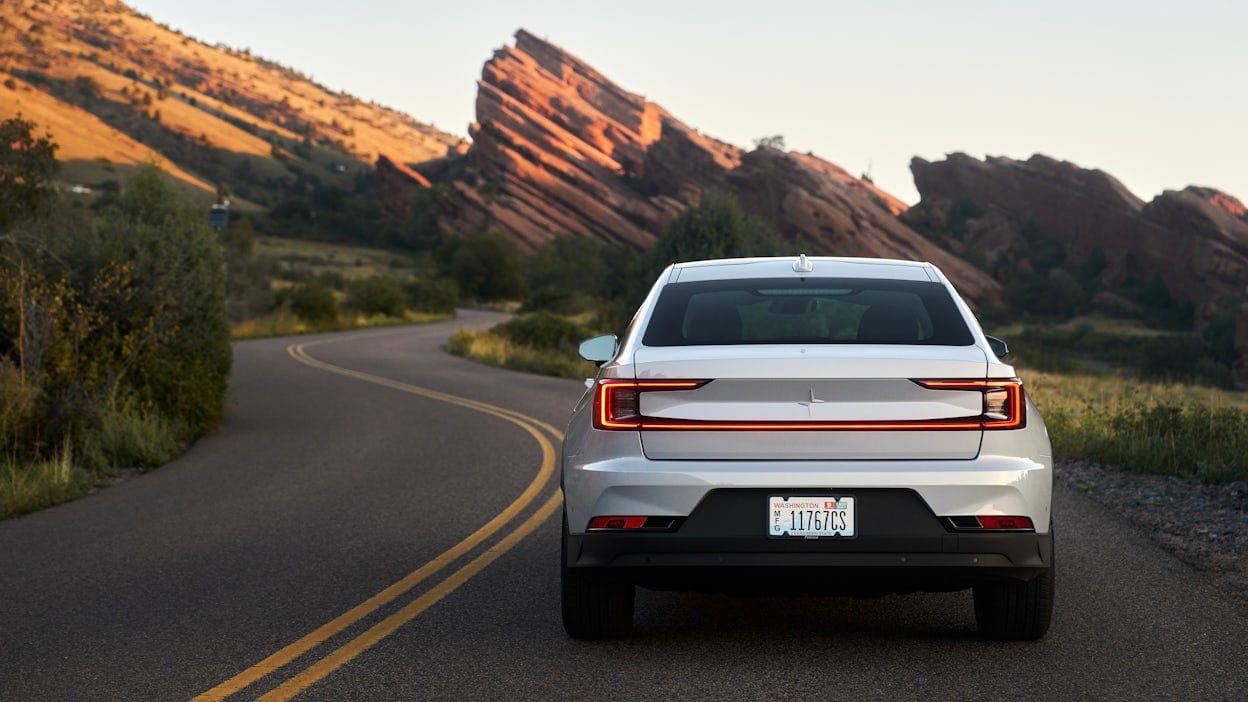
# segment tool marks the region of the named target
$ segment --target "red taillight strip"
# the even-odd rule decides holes
[[[1025,427],[1025,404],[1022,399],[1022,384],[1018,379],[998,380],[913,380],[919,386],[935,390],[978,391],[983,392],[999,388],[1007,390],[1007,419],[994,419],[982,414],[978,416],[944,419],[875,421],[765,421],[733,422],[660,418],[648,417],[640,413],[640,394],[645,391],[675,391],[696,389],[712,381],[704,380],[653,380],[639,381],[610,379],[600,381],[594,400],[594,424],[597,429],[666,431],[679,430],[712,431],[904,431],[1014,429]],[[635,391],[636,414],[620,417],[616,413],[616,395],[628,391]]]
[[[927,389],[944,390],[979,391],[984,392],[995,389],[1006,389],[1008,413],[1005,419],[995,419],[981,415],[980,422],[984,430],[1006,430],[1023,428],[1026,424],[1025,406],[1022,383],[1018,378],[1002,379],[926,380],[915,380],[914,382]]]

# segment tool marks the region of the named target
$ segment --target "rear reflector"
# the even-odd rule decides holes
[[[590,519],[588,529],[593,530],[624,530],[643,529],[648,518],[643,516],[598,516]]]
[[[1023,516],[979,516],[978,519],[983,529],[988,530],[1033,530],[1033,524],[1030,518]]]
[[[1019,516],[980,515],[982,516],[955,516],[946,518],[950,526],[959,531],[1034,531],[1033,521],[1029,517]]]

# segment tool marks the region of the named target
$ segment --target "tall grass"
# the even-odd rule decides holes
[[[232,338],[236,340],[339,331],[362,328],[428,323],[453,319],[455,314],[421,312],[409,310],[400,316],[353,314],[340,314],[330,321],[311,322],[301,318],[286,308],[280,308],[265,316],[236,323],[232,327]]]
[[[0,457],[0,519],[22,514],[60,503],[84,494],[94,482],[93,475],[73,464],[71,447],[67,442],[54,457],[33,462],[23,462],[12,456]]]
[[[490,330],[460,330],[449,339],[447,349],[452,353],[478,362],[519,371],[568,378],[581,379],[594,376],[596,369],[594,365],[566,351],[539,348],[513,341]]]
[[[1212,482],[1248,479],[1248,393],[1229,392],[1203,386],[1174,382],[1150,382],[1115,374],[1098,375],[1033,371],[1019,368],[1028,392],[1044,416],[1056,457],[1088,460],[1127,467],[1147,472],[1180,475]]]

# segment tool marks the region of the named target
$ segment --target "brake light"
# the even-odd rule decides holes
[[[594,399],[594,426],[599,429],[625,430],[642,428],[642,416],[640,410],[640,394],[646,391],[669,391],[690,390],[701,386],[709,381],[691,380],[601,380]]]
[[[1025,426],[1025,407],[1021,381],[1017,379],[991,380],[913,380],[916,384],[931,390],[978,391],[983,395],[981,415],[946,419],[835,421],[732,421],[677,419],[644,416],[641,410],[641,395],[648,391],[677,391],[698,389],[712,380],[636,380],[608,379],[600,381],[594,395],[593,424],[595,428],[605,430],[638,430],[659,431],[682,430],[709,431],[893,431],[1018,429]]]
[[[940,390],[980,391],[983,396],[982,415],[976,419],[983,430],[1003,430],[1024,428],[1026,422],[1025,404],[1021,379],[1013,379],[965,380],[915,380],[914,382],[927,389]]]

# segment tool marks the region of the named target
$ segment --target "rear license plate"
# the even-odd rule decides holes
[[[796,537],[809,538],[832,537],[852,537],[856,535],[855,498],[846,496],[839,497],[823,496],[770,496],[769,500],[768,519],[768,536],[773,537]]]

